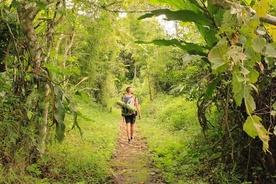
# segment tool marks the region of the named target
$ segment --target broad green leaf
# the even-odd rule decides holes
[[[230,46],[232,47],[228,48],[227,55],[229,57],[231,57],[235,64],[236,63],[240,61],[243,61],[247,59],[247,55],[243,53],[243,48],[240,46]]]
[[[255,115],[251,116],[248,116],[243,126],[243,129],[250,137],[255,138],[257,138],[255,137],[259,135],[258,134],[256,128],[252,125],[255,123],[262,124],[260,123],[261,119],[261,118]]]
[[[203,7],[197,2],[199,1],[196,0],[189,0],[190,3],[195,5],[196,7],[201,8]]]
[[[243,126],[243,129],[250,137],[255,138],[257,135],[259,138],[263,143],[263,150],[264,152],[269,151],[268,148],[269,148],[269,144],[268,144],[270,139],[269,137],[270,131],[269,133],[261,123],[261,119],[262,120],[259,116],[255,115],[251,116],[248,116],[247,120],[246,121]]]
[[[273,110],[270,112],[271,116],[276,116],[276,111],[274,110]]]
[[[265,28],[264,27],[261,27],[257,28],[256,32],[260,35],[262,35],[262,36],[266,34],[267,32]]]
[[[270,69],[274,67],[275,67],[275,59],[271,57],[266,57],[264,58],[266,63],[268,67],[268,69]],[[273,75],[276,73],[274,72],[271,74]]]
[[[211,60],[212,64],[212,70],[214,74],[216,74],[221,73],[226,71],[227,67],[227,62],[226,64],[222,58],[214,58]],[[219,49],[217,49],[212,50],[215,51]]]
[[[71,112],[73,119],[73,124],[71,130],[75,128],[76,127],[77,127],[79,131],[81,136],[83,135],[82,131],[79,125],[77,118],[78,118],[78,114],[74,107],[74,105],[71,100],[70,95],[66,93],[63,93],[64,97],[67,101],[68,105],[67,103],[67,109],[68,107],[70,112]],[[84,93],[83,91],[82,93]]]
[[[27,111],[27,116],[29,120],[33,117],[33,112],[29,111]]]
[[[149,3],[159,5],[165,4],[166,5],[170,5],[174,7],[175,8],[179,9],[183,9],[185,6],[183,5],[185,5],[183,1],[184,0],[147,0]]]
[[[266,44],[266,40],[263,38],[258,37],[254,39],[253,38],[253,43],[252,47],[256,52],[261,53],[262,53],[263,49],[264,49]]]
[[[65,114],[65,109],[63,104],[61,100],[60,99],[56,99],[55,105],[55,109],[54,116],[55,120],[59,123],[64,123],[63,120],[64,122]]]
[[[260,22],[259,18],[256,14],[256,16],[254,16],[249,20],[251,21],[247,21],[246,24],[243,24],[240,29],[240,31],[239,29],[240,33],[244,35],[249,37],[250,38],[255,38],[256,36],[255,31],[253,30],[257,29],[258,26],[259,28]],[[250,44],[251,46],[251,43]]]
[[[192,43],[190,43],[182,41],[176,39],[168,40],[161,39],[159,40],[153,40],[148,42],[144,41],[135,41],[135,43],[142,44],[153,44],[161,46],[175,46],[180,48],[185,51],[191,55],[195,55],[206,56],[205,50],[206,48],[202,46]]]
[[[223,16],[226,10],[221,8],[219,8],[218,11],[216,11],[215,15],[214,13],[214,18],[216,25],[220,27],[222,24],[223,20]],[[208,2],[210,2],[209,0]]]
[[[275,71],[271,73],[272,78],[273,77],[276,77],[276,71]]]
[[[149,2],[151,4],[160,4],[162,2],[158,0],[147,0],[147,2]]]
[[[246,63],[250,62],[252,63],[249,63],[249,66],[252,66],[253,63],[255,65],[256,62],[260,62],[261,60],[261,54],[256,52],[255,51],[252,47],[248,46],[250,47],[246,47],[244,53],[246,54],[247,58],[247,59]]]
[[[253,0],[243,0],[243,3],[244,1],[246,5],[250,5],[252,1]]]
[[[247,75],[251,72],[249,70],[244,67],[241,67],[241,72],[243,75]]]
[[[196,25],[200,33],[204,39],[208,47],[212,47],[218,42],[218,38],[216,36],[217,32],[218,31],[210,27],[205,27],[207,26],[196,24],[198,25]]]
[[[211,25],[212,23],[212,22],[209,18],[202,14],[189,10],[184,10],[172,11],[168,9],[158,9],[146,14],[141,16],[137,19],[141,20],[140,19],[150,18],[154,16],[166,15],[166,20],[170,20],[186,22],[193,22],[202,25]]]
[[[204,57],[197,55],[191,55],[187,53],[185,54],[184,55],[182,59],[182,61],[188,63],[192,61],[200,60]]]
[[[227,65],[228,63],[224,60],[226,60],[225,58],[227,51],[228,47],[227,44],[226,39],[224,39],[220,41],[216,46],[212,48],[208,55],[208,59],[211,63],[212,65],[212,69],[214,73],[218,73],[223,72],[227,69]]]
[[[259,76],[259,72],[254,69],[252,70],[250,70],[250,72],[247,76],[250,80],[250,82],[254,84],[255,83],[258,81]]]
[[[10,6],[15,7],[13,8],[17,8],[21,5],[20,2],[16,1],[18,0],[13,0]]]
[[[215,15],[212,17],[217,17],[218,15],[218,13],[221,9],[222,11],[222,9],[215,5],[210,1],[207,1],[207,6],[208,10],[211,15]],[[223,18],[223,14],[221,14],[221,18]],[[196,1],[198,0],[193,0]]]
[[[77,120],[78,115],[76,111],[72,108],[70,106],[71,113],[72,111],[73,122],[74,122],[72,127],[71,130],[75,128],[76,127],[77,127],[79,131],[81,136],[83,135],[82,131]]]
[[[237,76],[238,82],[242,84],[249,81],[249,79],[243,76]]]
[[[265,54],[267,57],[271,57],[276,58],[276,43],[270,43],[266,45],[265,50]]]
[[[238,80],[239,76],[237,74],[233,74],[232,81],[233,90],[234,96],[233,96],[235,101],[238,107],[239,106],[242,104],[242,100],[244,96],[243,94],[244,88],[244,86],[242,82],[239,82],[239,78]]]
[[[56,138],[60,143],[64,138],[65,126],[64,122],[65,114],[65,108],[63,104],[62,97],[63,99],[63,93],[61,87],[57,86],[56,86],[54,90],[55,94],[54,119],[55,124],[56,122]]]
[[[212,96],[215,89],[217,85],[220,80],[217,78],[217,79],[208,84],[207,87],[205,95],[205,97],[203,97],[207,100],[209,100]]]
[[[274,110],[276,110],[276,102],[275,102],[272,107],[273,107]]]
[[[244,44],[246,44],[247,40],[246,36],[242,35],[239,35],[239,43]]]
[[[270,139],[269,134],[271,134],[270,132],[266,130],[264,126],[260,123],[255,123],[252,125],[254,125],[257,131],[259,139],[263,142],[263,150],[264,152],[268,151],[269,153],[268,147],[269,149],[269,141]]]
[[[256,104],[254,99],[250,93],[251,91],[251,87],[249,85],[245,84],[247,86],[245,87],[244,88],[245,92],[244,93],[244,99],[246,108],[248,112],[248,114],[252,113],[256,108]]]
[[[55,135],[58,142],[62,142],[64,138],[64,134],[65,130],[66,127],[64,123],[57,123],[56,126],[56,135]]]
[[[36,4],[41,10],[46,10],[46,6],[43,2],[39,1],[37,1]]]
[[[250,85],[250,82],[249,84],[245,82],[243,84],[244,86],[243,91],[244,89],[243,93],[243,97],[245,102],[246,109],[248,114],[251,114],[256,108],[256,104],[254,99],[251,94],[252,88]]]

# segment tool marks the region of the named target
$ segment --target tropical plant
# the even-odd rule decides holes
[[[172,45],[180,48],[192,57],[200,58],[205,63],[203,68],[207,67],[204,74],[200,76],[205,78],[204,84],[198,99],[198,119],[204,131],[210,128],[212,124],[206,116],[210,108],[215,104],[222,117],[219,123],[223,132],[222,138],[217,141],[222,143],[222,159],[226,164],[228,156],[233,163],[238,165],[246,180],[270,181],[274,181],[272,168],[276,166],[271,160],[274,160],[274,156],[265,152],[271,153],[275,149],[273,131],[275,122],[273,105],[276,101],[273,97],[275,94],[275,64],[275,34],[273,27],[276,23],[275,18],[272,14],[275,11],[271,5],[276,2],[258,1],[243,1],[234,3],[229,1],[182,1],[178,0],[172,1],[163,1],[149,0],[150,3],[164,5],[172,9],[157,9],[140,17],[140,19],[149,18],[155,16],[165,15],[167,20],[171,20],[183,22],[191,22],[196,28],[205,42],[193,43],[183,40],[174,38],[169,40],[159,39],[145,42],[140,41],[139,43],[150,43],[167,46]],[[258,167],[262,167],[262,173],[254,172]],[[243,134],[242,129],[253,139],[247,137]],[[260,160],[267,160],[263,165]],[[266,172],[270,176],[264,176]],[[259,140],[254,139],[257,136]],[[237,141],[242,138],[243,141]],[[257,161],[256,158],[262,159]]]

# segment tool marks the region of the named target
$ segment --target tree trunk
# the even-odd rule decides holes
[[[50,90],[48,82],[48,74],[42,68],[42,61],[46,62],[50,54],[50,43],[52,40],[52,35],[54,31],[54,24],[49,28],[46,35],[47,37],[47,45],[40,45],[37,33],[35,32],[35,28],[33,22],[34,19],[41,9],[37,6],[35,2],[23,1],[18,9],[17,9],[22,30],[26,38],[26,43],[28,47],[30,53],[30,57],[32,64],[33,70],[32,72],[37,80],[37,84],[36,85],[38,89],[39,96],[38,102],[38,106],[36,109],[36,115],[43,118],[38,118],[37,122],[33,122],[38,125],[35,130],[38,137],[36,139],[36,148],[39,152],[40,155],[45,153],[45,148],[46,140],[48,125],[49,101],[46,97],[50,94]],[[46,55],[43,59],[41,46],[45,46]],[[55,1],[47,1],[49,4]]]
[[[39,135],[37,141],[37,149],[38,149],[40,154],[43,155],[45,152],[46,145],[46,141],[48,130],[48,121],[49,107],[50,103],[48,99],[47,101],[46,99],[48,98],[40,99],[44,101],[43,110],[42,117],[42,118],[40,122],[39,123],[38,132],[39,130]],[[43,92],[42,90],[43,96],[43,98],[45,94],[45,98],[46,97],[50,95],[50,89],[48,84],[47,84],[41,89],[45,91]]]
[[[33,22],[32,22],[35,17],[38,13],[39,12],[39,8],[26,6],[29,4],[34,3],[32,2],[30,3],[21,3],[23,4],[19,7],[17,11],[18,11],[19,19],[21,24],[22,30],[27,39],[28,49],[29,47],[30,55],[31,59],[34,64],[34,68],[33,73],[37,75],[40,69],[42,59],[41,54],[42,56],[42,50],[40,47],[38,40],[37,35],[34,28]],[[25,8],[28,7],[30,8]]]
[[[67,36],[70,37],[66,40],[69,40],[69,44],[66,46],[65,51],[63,55],[62,64],[62,66],[65,70],[66,66],[66,62],[68,55],[68,54],[72,47],[74,42],[75,35],[75,31],[73,31],[73,33],[71,37]],[[66,77],[65,75],[63,76],[64,84],[65,85],[67,84]]]

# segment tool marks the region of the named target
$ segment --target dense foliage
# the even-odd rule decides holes
[[[273,178],[275,165],[273,161],[276,157],[273,155],[275,147],[273,131],[275,124],[275,63],[275,17],[265,14],[270,13],[275,13],[273,7],[273,1],[269,2],[263,1],[254,2],[248,1],[237,4],[227,1],[217,2],[219,1],[188,1],[184,3],[180,1],[149,1],[153,3],[161,3],[172,6],[173,10],[165,9],[158,9],[151,12],[140,17],[142,19],[155,16],[166,15],[167,20],[177,20],[183,22],[193,22],[200,33],[205,42],[194,44],[181,39],[165,40],[154,40],[146,43],[152,43],[160,45],[173,45],[179,47],[192,56],[196,55],[201,60],[206,61],[203,68],[206,68],[202,77],[204,78],[198,98],[198,117],[203,130],[208,132],[208,128],[217,127],[214,123],[220,125],[221,137],[215,145],[220,144],[221,148],[221,159],[222,163],[226,164],[225,171],[230,171],[236,167],[238,173],[242,175],[241,179],[246,181],[269,182],[275,182]],[[215,107],[221,117],[219,121],[213,123],[208,117],[209,109]],[[248,5],[247,9],[242,5]],[[271,16],[273,20],[267,18]],[[244,134],[244,130],[248,135]]]
[[[51,143],[66,141],[65,132],[76,127],[81,135],[85,132],[85,127],[80,128],[78,117],[84,117],[83,110],[78,109],[78,101],[88,103],[92,101],[100,105],[94,108],[112,111],[114,99],[121,95],[123,89],[128,85],[133,85],[141,102],[154,101],[160,93],[176,95],[180,102],[170,105],[159,112],[157,107],[147,107],[149,113],[157,116],[155,122],[169,122],[169,126],[161,128],[173,129],[172,132],[185,132],[187,124],[183,123],[197,117],[206,137],[204,149],[209,154],[213,154],[209,161],[202,166],[202,172],[207,171],[215,172],[222,167],[226,182],[242,182],[275,183],[275,133],[276,92],[275,71],[276,35],[275,0],[245,1],[189,0],[173,0],[123,1],[91,1],[41,0],[29,1],[5,0],[0,7],[0,128],[0,169],[6,178],[13,177],[17,171],[23,170],[37,177],[46,177],[48,172],[42,172],[43,167],[39,167],[49,155],[55,155],[54,148],[58,152],[60,146],[50,147]],[[176,158],[177,154],[184,150],[187,142],[177,144],[168,148],[152,148],[158,168],[165,169],[167,181],[185,180],[179,175],[189,171],[185,167],[185,160],[189,154],[182,154],[181,158]],[[186,110],[178,111],[186,103],[194,107],[190,110],[194,115],[195,105],[196,101],[197,114],[191,117]],[[223,181],[217,175],[212,175],[209,181],[217,183]],[[190,156],[196,160],[196,156],[203,160],[209,155],[198,155],[191,149],[194,154]],[[173,24],[170,29],[164,20],[171,20]],[[166,102],[166,97],[157,100]],[[71,115],[72,119],[68,120],[66,115]],[[53,171],[49,173],[61,173],[61,171]],[[177,139],[186,139],[181,135]],[[97,181],[103,181],[104,175]],[[179,170],[172,172],[179,165]],[[62,156],[57,154],[54,159]],[[183,169],[179,163],[184,163]]]

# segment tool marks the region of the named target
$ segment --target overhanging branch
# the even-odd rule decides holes
[[[260,21],[270,24],[275,25],[276,27],[276,17],[268,14],[264,17],[260,17]]]
[[[249,6],[243,6],[239,4],[234,3],[227,0],[210,0],[211,3],[215,5],[224,9],[231,9],[231,7],[233,7],[245,9],[251,13],[254,14],[256,14],[256,11]],[[276,27],[276,16],[275,16],[268,14],[266,16],[262,17],[260,17],[260,21],[263,22],[273,25],[275,25]]]

